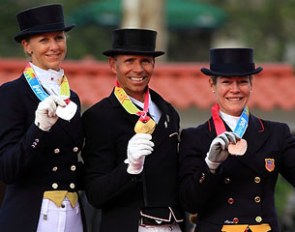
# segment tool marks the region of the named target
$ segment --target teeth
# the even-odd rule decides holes
[[[234,101],[240,101],[242,99],[240,98],[230,98],[227,100]]]
[[[131,77],[131,80],[138,81],[142,81],[144,79],[141,77],[139,78]]]

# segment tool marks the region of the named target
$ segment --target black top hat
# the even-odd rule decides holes
[[[62,5],[58,4],[51,4],[29,9],[21,12],[17,14],[17,20],[21,31],[13,38],[18,42],[21,42],[21,40],[31,35],[57,31],[68,31],[72,29],[75,25],[70,25],[66,26],[64,23],[64,18]]]
[[[262,71],[264,69],[261,67],[255,68],[255,65],[253,61],[253,49],[249,48],[215,48],[210,50],[210,69],[205,68],[201,68],[201,70],[205,75],[216,76],[224,76],[228,77],[233,76],[247,76],[252,74],[256,74]]]
[[[165,54],[163,51],[155,51],[155,48],[157,32],[152,30],[142,29],[117,29],[113,31],[112,38],[112,49],[103,52],[104,55],[109,56],[113,56],[118,54],[143,55],[147,55],[155,57]]]

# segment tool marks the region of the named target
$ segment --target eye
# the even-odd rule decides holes
[[[56,38],[57,41],[60,41],[64,40],[65,37],[62,35],[58,35]]]
[[[153,63],[153,60],[151,59],[144,59],[141,61],[142,65],[149,65]]]
[[[48,38],[44,37],[42,38],[40,38],[39,42],[42,43],[46,43],[48,40]]]

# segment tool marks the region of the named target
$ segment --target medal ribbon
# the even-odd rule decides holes
[[[133,103],[126,93],[124,89],[120,87],[118,81],[116,81],[115,90],[114,88],[114,93],[120,103],[126,111],[130,114],[135,114],[141,117],[138,119],[142,122],[146,122],[151,119],[152,120],[147,114],[148,110],[149,102],[149,91],[148,87],[145,93],[144,103],[144,107],[142,111],[137,108]]]
[[[247,106],[245,106],[243,111],[233,132],[240,138],[242,138],[247,128],[249,119],[249,110]],[[218,135],[226,131],[224,123],[220,117],[219,112],[219,106],[220,105],[216,104],[212,106],[211,111],[213,120],[217,135]]]
[[[23,74],[24,74],[26,80],[36,96],[41,101],[48,97],[49,96],[46,92],[42,87],[39,81],[36,77],[36,75],[33,69],[30,65],[29,62],[25,67]],[[65,75],[60,86],[60,95],[65,96],[66,96],[68,100],[70,96],[70,90],[69,83],[66,77]],[[67,99],[66,102],[67,103],[68,103]]]

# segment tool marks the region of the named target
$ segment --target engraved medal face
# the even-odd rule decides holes
[[[247,141],[243,139],[241,139],[237,141],[236,144],[230,143],[228,146],[228,152],[233,155],[237,155],[240,156],[244,155],[247,149]]]
[[[58,117],[68,121],[73,118],[73,117],[75,114],[77,110],[77,106],[74,102],[70,101],[65,107],[59,106],[57,106],[56,113],[56,114]]]
[[[139,119],[135,125],[134,130],[137,133],[141,133],[152,134],[154,131],[156,126],[156,122],[155,124],[154,120],[151,119],[147,120],[149,121],[143,122],[140,120]]]

